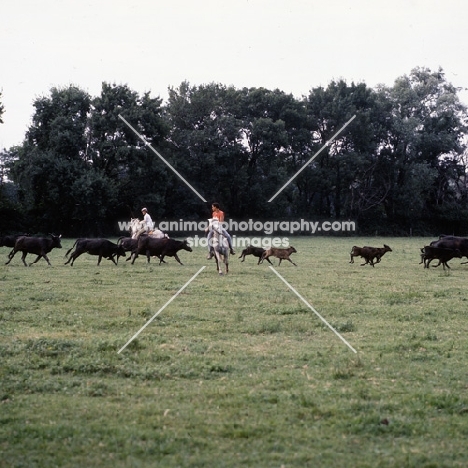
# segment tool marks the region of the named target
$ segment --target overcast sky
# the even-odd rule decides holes
[[[125,84],[139,93],[149,92],[166,100],[168,87],[177,87],[184,79],[195,85],[214,82],[237,87],[262,87],[281,90],[301,97],[317,86],[327,86],[331,80],[343,78],[348,82],[364,82],[372,88],[381,83],[391,86],[396,78],[409,73],[414,67],[443,68],[448,81],[461,88],[468,88],[468,0],[206,0],[98,0],[91,2],[80,0],[3,0],[1,8],[0,51],[0,88],[5,112],[0,130],[0,149],[21,143],[30,122],[35,98],[49,94],[50,88],[76,85],[94,96],[99,96],[102,82]],[[468,91],[460,93],[463,103],[468,104]]]

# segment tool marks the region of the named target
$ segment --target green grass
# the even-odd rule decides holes
[[[43,260],[25,269],[18,254],[9,266],[0,265],[0,467],[98,466],[129,467],[152,466],[177,467],[309,467],[328,466],[353,467],[468,467],[468,374],[467,267],[454,258],[451,270],[443,272],[442,267],[425,270],[419,263],[419,250],[429,239],[347,238],[293,238],[292,243],[299,252],[292,255],[298,267],[284,261],[278,271],[357,351],[356,355],[265,265],[256,266],[257,259],[248,256],[244,264],[232,257],[228,277],[218,277],[213,262],[205,260],[206,250],[201,248],[180,254],[184,267],[171,258],[165,266],[139,257],[133,266],[121,259],[117,267],[105,259],[97,268],[97,257],[80,256],[73,267],[63,265],[63,256],[74,240],[63,240],[63,249],[50,252],[51,268]],[[348,263],[352,245],[381,245],[385,243],[393,248],[375,268]],[[204,264],[208,267],[119,355],[118,351]]]

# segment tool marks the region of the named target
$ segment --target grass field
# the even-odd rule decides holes
[[[358,351],[355,355],[265,264],[258,266],[252,256],[243,263],[232,257],[229,276],[219,278],[204,248],[179,253],[184,267],[169,257],[167,265],[149,264],[141,256],[133,266],[121,259],[117,267],[105,259],[97,268],[97,258],[83,254],[72,267],[63,265],[63,256],[74,240],[63,240],[63,249],[50,252],[51,268],[43,261],[25,269],[18,254],[8,266],[0,265],[0,467],[146,467],[468,467],[468,266],[454,258],[451,271],[434,268],[426,270],[419,263],[419,248],[430,240],[419,238],[336,238],[304,237],[291,240],[298,253],[292,256],[299,267],[283,262],[276,270]],[[375,268],[349,263],[349,251],[354,244],[381,246],[384,242],[393,248]],[[118,351],[204,264],[206,268],[124,351]],[[4,260],[9,249],[0,249]]]

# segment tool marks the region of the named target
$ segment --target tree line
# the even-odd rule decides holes
[[[464,234],[467,216],[467,109],[460,101],[457,88],[448,82],[442,69],[415,68],[410,74],[397,78],[392,86],[369,87],[364,83],[348,83],[344,80],[332,81],[325,87],[312,88],[308,95],[298,98],[277,89],[233,87],[215,83],[192,86],[187,81],[169,90],[168,102],[134,91],[126,85],[103,83],[100,95],[93,97],[78,87],[52,88],[49,94],[34,100],[34,113],[23,143],[0,152],[0,221],[2,231],[55,232],[73,236],[116,234],[118,222],[139,215],[141,207],[146,206],[155,220],[174,219],[198,220],[209,218],[211,202],[218,201],[228,217],[238,219],[265,219],[354,220],[361,234],[395,235],[449,233]],[[153,147],[206,199],[206,204],[167,166],[151,150],[145,141]],[[271,202],[267,201],[322,148],[320,154]],[[335,140],[329,140],[352,116],[357,116]],[[124,117],[144,139],[135,134],[119,116]],[[0,102],[0,122],[4,110]]]

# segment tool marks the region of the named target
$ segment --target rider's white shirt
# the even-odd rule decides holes
[[[147,212],[144,216],[143,220],[144,220],[150,231],[151,230],[154,228],[154,225],[150,215]]]

